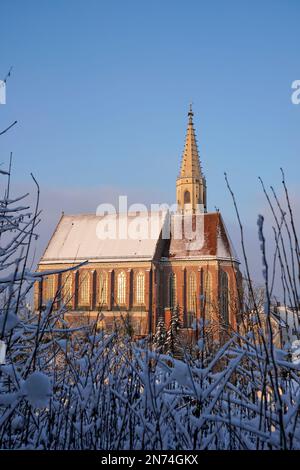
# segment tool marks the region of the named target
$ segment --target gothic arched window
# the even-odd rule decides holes
[[[189,204],[191,202],[190,199],[190,193],[187,189],[184,193],[184,204]]]
[[[102,270],[99,274],[99,285],[98,283],[99,291],[99,303],[100,305],[107,304],[107,288],[108,286],[107,273],[103,271]]]
[[[124,272],[123,271],[119,273],[117,277],[117,300],[118,304],[125,304],[126,302],[126,276]]]
[[[188,311],[193,312],[197,311],[196,310],[196,276],[194,272],[192,272],[189,274],[188,281]]]
[[[44,301],[47,302],[50,300],[53,300],[55,295],[54,286],[54,275],[50,275],[45,279],[44,290]]]
[[[169,277],[169,304],[171,308],[175,308],[177,304],[177,282],[176,275],[175,273],[171,273]]]
[[[210,320],[212,315],[212,309],[213,311],[212,304],[212,284],[211,273],[207,270],[205,270],[203,274],[203,292],[204,296],[203,301],[203,307],[205,318],[205,319]]]
[[[160,303],[160,273],[158,269],[155,271],[155,275],[156,287],[155,285],[156,291],[156,299],[158,306]]]
[[[187,314],[187,326],[190,327],[192,326],[194,318],[195,318],[196,310],[196,274],[193,272],[191,272],[188,277],[187,294],[187,305],[188,309]]]
[[[72,303],[73,291],[73,279],[72,272],[69,272],[65,273],[62,279],[62,300],[65,305],[69,305]]]
[[[221,270],[220,273],[220,307],[222,320],[227,324],[228,324],[229,320],[229,296],[228,279],[228,275],[225,271]]]
[[[136,303],[139,304],[144,304],[145,300],[145,276],[143,272],[139,272],[136,277]]]
[[[90,302],[90,278],[89,273],[88,271],[84,271],[80,273],[79,282],[79,290],[80,294],[79,297],[80,301],[80,305],[87,306],[89,306]]]

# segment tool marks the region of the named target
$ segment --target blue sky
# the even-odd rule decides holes
[[[257,179],[258,174],[269,184],[280,185],[279,167],[284,165],[292,194],[298,204],[300,133],[300,107],[291,103],[291,83],[300,77],[300,4],[299,0],[229,1],[156,1],[48,0],[40,1],[2,0],[0,8],[0,79],[13,64],[13,73],[7,85],[7,104],[0,107],[0,129],[17,118],[19,125],[0,139],[0,162],[7,162],[10,150],[14,155],[14,183],[17,188],[31,188],[29,173],[34,173],[42,188],[42,203],[45,213],[42,229],[41,248],[49,235],[60,212],[94,211],[99,203],[114,200],[117,194],[129,194],[131,202],[175,202],[175,179],[178,174],[186,127],[188,104],[193,101],[196,129],[202,163],[207,178],[209,209],[220,208],[229,227],[234,223],[234,211],[222,174],[227,171],[238,198],[246,225],[255,232],[256,215],[266,208]]]

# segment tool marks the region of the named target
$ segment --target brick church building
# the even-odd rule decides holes
[[[235,327],[240,304],[239,299],[241,276],[237,259],[220,212],[207,212],[207,188],[200,162],[193,122],[193,113],[191,107],[188,114],[188,126],[179,175],[176,182],[177,210],[136,213],[62,215],[38,265],[38,271],[57,271],[45,277],[35,285],[35,310],[43,309],[48,301],[54,298],[54,308],[66,305],[66,317],[82,322],[96,319],[101,326],[109,330],[117,319],[125,314],[129,315],[136,337],[154,333],[159,318],[164,318],[167,328],[174,308],[178,311],[182,328],[189,332],[195,324],[195,320],[203,318],[218,330],[222,325]]]

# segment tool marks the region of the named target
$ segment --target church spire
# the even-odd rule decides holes
[[[200,210],[206,212],[206,183],[205,178],[202,173],[193,121],[194,114],[192,109],[192,105],[190,105],[188,116],[188,124],[184,149],[181,164],[180,173],[176,183],[176,188],[178,209],[185,212],[190,212],[194,213]]]
[[[180,177],[196,177],[199,179],[201,175],[201,171],[198,151],[195,133],[193,122],[193,118],[194,114],[192,110],[192,106],[190,103],[190,108],[188,114],[188,124],[185,143],[181,164]]]

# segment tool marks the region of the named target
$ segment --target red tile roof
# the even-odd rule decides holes
[[[192,240],[185,236],[181,239],[176,239],[172,236],[170,244],[168,257],[172,258],[176,258],[202,256],[210,256],[224,258],[232,258],[237,260],[237,256],[231,243],[224,223],[221,215],[218,211],[217,213],[209,213],[189,216],[192,220],[192,227],[194,231],[198,223],[197,234],[199,238],[199,243],[195,244]]]

